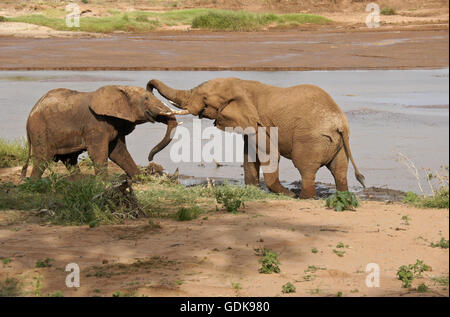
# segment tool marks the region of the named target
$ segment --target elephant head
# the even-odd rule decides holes
[[[158,80],[150,80],[147,85],[147,90],[151,92],[155,87],[162,96],[171,101],[173,105],[184,110],[175,114],[190,114],[216,120],[215,125],[220,129],[225,130],[225,128],[236,128],[240,127],[244,130],[250,127],[256,131],[258,125],[262,125],[257,109],[252,96],[246,86],[252,83],[235,78],[221,78],[208,81],[190,90],[179,90],[171,88]]]
[[[148,159],[152,161],[154,155],[166,147],[172,140],[173,132],[177,125],[176,119],[171,109],[164,104],[150,92],[144,88],[128,86],[106,86],[97,90],[90,101],[89,107],[95,114],[105,116],[117,118],[125,120],[134,124],[139,124],[147,122],[160,122],[167,125],[166,133],[164,137],[150,152]]]

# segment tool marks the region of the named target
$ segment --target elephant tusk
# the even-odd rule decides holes
[[[170,100],[168,100],[170,104],[172,104],[174,106],[178,107],[180,106],[176,103]]]
[[[164,113],[164,115],[170,116],[173,115],[187,115],[191,113],[187,110],[175,110],[168,112]]]

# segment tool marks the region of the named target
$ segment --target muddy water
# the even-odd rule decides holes
[[[0,72],[0,127],[0,138],[13,139],[25,136],[25,124],[28,113],[38,99],[48,90],[63,87],[83,91],[92,91],[101,86],[112,84],[145,86],[150,78],[160,79],[171,86],[182,89],[191,88],[206,80],[219,77],[236,77],[255,80],[274,85],[287,86],[305,83],[318,85],[327,91],[346,113],[349,121],[351,134],[350,144],[359,169],[365,174],[367,185],[406,191],[418,191],[417,180],[404,164],[398,160],[398,153],[402,153],[412,160],[423,175],[422,167],[438,170],[441,165],[449,165],[449,87],[449,69],[432,70],[329,71],[291,72],[156,72],[144,71],[140,72],[114,71],[82,72],[55,71],[17,72]],[[155,161],[163,165],[168,172],[173,172],[178,166],[181,174],[200,178],[186,180],[186,184],[198,182],[207,177],[240,180],[244,177],[241,162],[230,163],[226,162],[219,168],[215,163],[195,162],[173,163],[170,158],[171,147],[169,146],[155,157]],[[138,127],[127,139],[129,149],[138,164],[145,165],[149,150],[164,136],[165,126],[158,124],[145,124]],[[287,185],[301,178],[291,162],[282,157],[280,177]],[[331,174],[323,167],[317,174],[317,182],[334,183]],[[179,118],[192,133],[193,116]],[[350,167],[349,184],[355,190],[360,189]],[[212,126],[212,122],[206,119],[202,121],[202,129]],[[237,149],[227,147],[226,152],[233,150],[239,153]],[[209,140],[202,140],[204,145]]]

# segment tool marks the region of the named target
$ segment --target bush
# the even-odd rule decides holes
[[[3,16],[0,16],[0,23],[3,22],[7,22],[7,18]]]
[[[359,206],[359,202],[355,194],[351,192],[347,191],[337,191],[337,192],[330,196],[326,201],[326,205],[328,208],[332,208],[336,211],[351,210]]]
[[[11,167],[19,166],[24,164],[27,158],[28,152],[28,148],[25,140],[7,141],[0,138],[0,168]]]
[[[433,241],[430,245],[431,247],[436,248],[448,249],[449,247],[449,240],[446,240],[446,239],[442,237],[440,241],[437,243],[433,243]]]
[[[21,292],[19,282],[16,278],[8,278],[8,277],[3,281],[0,280],[0,297],[16,297],[21,296]]]

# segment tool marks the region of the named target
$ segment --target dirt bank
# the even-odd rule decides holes
[[[263,201],[247,202],[245,208],[237,214],[228,213],[210,206],[212,211],[201,215],[195,220],[182,222],[169,218],[143,218],[118,225],[102,225],[98,227],[49,225],[33,211],[26,212],[10,210],[0,212],[0,281],[10,278],[18,279],[21,294],[27,296],[45,296],[62,292],[66,296],[110,296],[114,293],[131,296],[334,296],[340,292],[345,296],[448,296],[449,249],[434,248],[429,245],[449,237],[448,210],[420,209],[397,203],[366,201],[355,211],[336,212],[326,208],[323,200],[292,200],[288,201]],[[401,265],[415,264],[419,259],[432,268],[413,282],[411,289],[402,288],[396,274]],[[279,274],[259,274],[260,263],[254,249],[268,248],[277,253],[281,262]],[[65,288],[65,266],[69,263],[77,263],[81,270],[81,287],[77,289]],[[376,263],[380,269],[380,288],[370,288],[365,285],[367,263]],[[0,181],[18,182],[20,167],[0,169]],[[289,281],[296,287],[296,293],[282,294],[281,287]],[[54,260],[51,267],[36,268],[36,262],[48,258]],[[430,289],[422,294],[415,289],[424,282]],[[110,171],[119,172],[118,168],[111,163]]]
[[[202,218],[187,222],[166,219],[156,220],[160,227],[150,226],[146,218],[119,225],[102,226],[90,229],[86,226],[74,227],[46,226],[34,223],[37,219],[13,211],[0,213],[0,257],[12,260],[0,269],[0,281],[8,276],[16,278],[22,283],[24,292],[31,296],[36,288],[33,283],[37,278],[43,283],[39,293],[44,296],[61,290],[66,296],[110,296],[119,290],[123,294],[158,296],[334,296],[341,292],[345,296],[449,296],[448,287],[435,280],[449,275],[449,249],[432,248],[429,244],[449,235],[448,210],[422,210],[399,204],[386,204],[379,202],[366,202],[355,212],[348,211],[339,213],[325,208],[322,201],[272,201],[247,203],[244,212],[236,215],[219,211],[206,214]],[[397,269],[402,265],[415,264],[417,259],[422,260],[433,268],[413,283],[413,288],[424,282],[431,289],[424,293],[402,288],[396,276]],[[281,262],[279,274],[259,274],[260,264],[253,248],[266,247],[276,252]],[[65,288],[65,264],[76,262],[81,267],[81,287],[77,290]],[[380,288],[368,288],[365,283],[366,275],[365,268],[368,263],[377,263],[380,268]],[[35,268],[36,261],[50,258],[55,260],[51,268]],[[281,287],[288,282],[295,285],[297,293],[286,295],[281,292]],[[406,215],[410,219],[408,225],[401,218]],[[345,251],[340,257],[335,251]],[[342,241],[344,248],[336,247]]]
[[[63,39],[59,38],[41,39],[25,39],[6,37],[0,41],[0,70],[268,70],[324,70],[347,69],[402,69],[448,67],[449,60],[448,45],[448,29],[415,31],[377,31],[337,32],[333,30],[323,31],[279,31],[248,33],[210,32],[166,32],[143,35],[117,35],[102,39]]]

